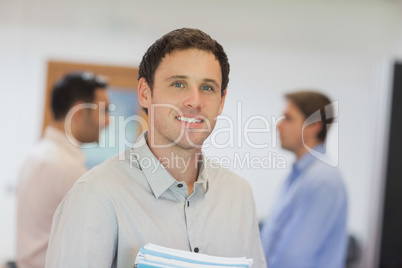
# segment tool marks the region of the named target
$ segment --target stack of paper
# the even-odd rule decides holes
[[[243,257],[239,258],[229,258],[212,256],[203,254],[190,252],[168,248],[148,243],[141,248],[136,258],[135,267],[140,268],[151,268],[155,267],[164,268],[252,268],[253,259],[247,259]]]

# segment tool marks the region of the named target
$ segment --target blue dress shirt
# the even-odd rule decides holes
[[[335,268],[344,267],[347,242],[346,222],[347,218],[347,194],[339,171],[316,158],[308,152],[293,164],[292,172],[283,185],[272,211],[261,230],[261,238],[267,262],[269,268]],[[325,147],[321,144],[313,149],[317,151],[323,151]]]

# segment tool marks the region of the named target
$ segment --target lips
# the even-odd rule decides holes
[[[188,123],[202,123],[203,121],[204,120],[192,117],[186,117],[182,116],[184,117],[176,117],[177,120]]]
[[[192,128],[193,127],[199,127],[203,125],[205,123],[206,117],[202,116],[203,115],[198,115],[190,113],[180,113],[174,118],[177,119],[181,124],[185,124],[188,127]]]

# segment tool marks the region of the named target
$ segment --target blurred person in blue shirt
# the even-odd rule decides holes
[[[337,168],[327,164],[325,140],[327,135],[328,126],[332,121],[333,112],[331,102],[328,97],[320,93],[311,91],[298,91],[285,95],[287,103],[284,113],[284,119],[277,125],[280,133],[281,147],[295,154],[296,160],[292,167],[292,172],[282,186],[271,213],[263,224],[261,230],[261,237],[268,268],[335,268],[344,267],[347,244],[347,233],[346,229],[347,215],[347,196],[341,175]]]

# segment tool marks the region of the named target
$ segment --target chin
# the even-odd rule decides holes
[[[97,143],[98,145],[99,141],[99,138],[94,138],[92,139],[88,139],[83,143]]]
[[[194,149],[202,148],[203,144],[203,142],[199,143],[193,142],[184,141],[186,142],[180,142],[176,144],[178,147],[189,150]]]
[[[281,148],[286,150],[290,150],[290,148],[288,146],[281,144]]]
[[[204,143],[205,139],[191,139],[187,140],[184,136],[180,141],[176,143],[177,146],[181,148],[191,150],[189,149],[194,149],[201,148],[203,145],[203,141]]]

